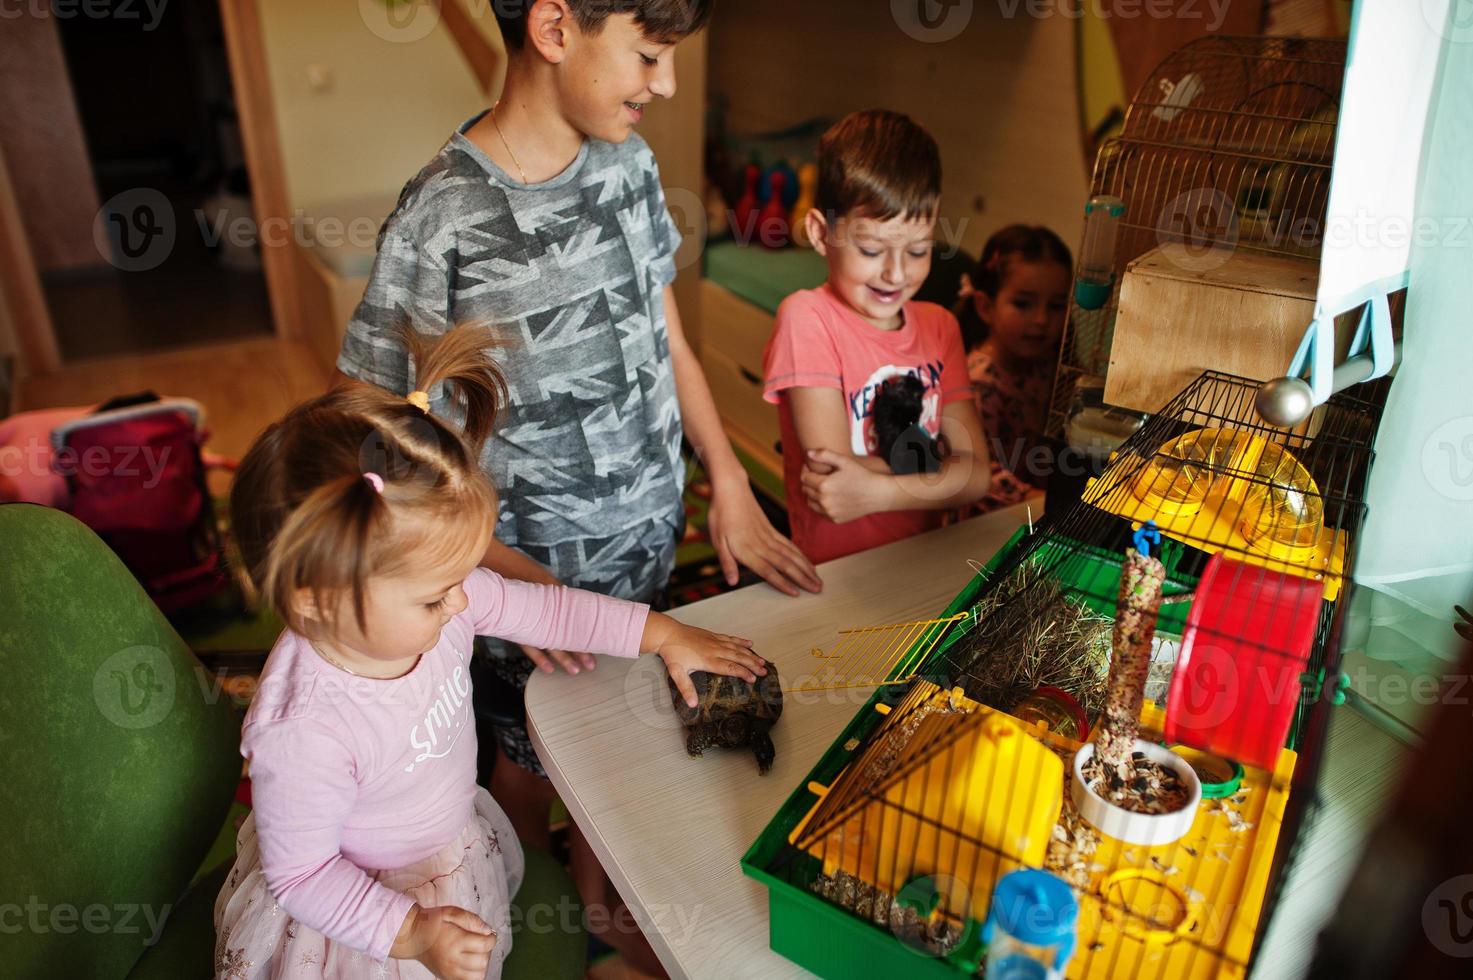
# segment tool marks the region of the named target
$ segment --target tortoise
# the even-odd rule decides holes
[[[701,756],[705,748],[716,746],[727,748],[751,747],[756,756],[760,774],[767,774],[774,760],[775,748],[768,731],[782,713],[783,699],[776,666],[766,661],[767,672],[754,684],[739,678],[693,670],[689,675],[700,701],[694,709],[687,704],[671,678],[667,679],[676,713],[688,730],[687,751],[693,757]]]

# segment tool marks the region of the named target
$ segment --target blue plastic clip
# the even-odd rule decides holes
[[[1161,541],[1161,534],[1155,522],[1152,520],[1147,522],[1135,531],[1133,539],[1135,551],[1143,558],[1150,558],[1152,546],[1159,546]]]

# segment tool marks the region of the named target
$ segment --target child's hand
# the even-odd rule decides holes
[[[737,677],[755,683],[758,675],[767,674],[765,661],[751,650],[751,640],[724,634],[716,634],[700,628],[686,625],[660,613],[651,612],[647,621],[642,649],[658,653],[664,661],[668,672],[682,696],[692,708],[700,702],[689,674],[698,671]]]
[[[483,980],[488,967],[490,955],[499,938],[480,917],[466,909],[450,906],[424,909],[416,904],[407,917],[390,952],[392,958],[417,960],[436,976],[445,980]]]
[[[545,650],[525,644],[518,644],[519,650],[532,661],[535,667],[544,673],[554,673],[558,666],[570,674],[576,675],[583,671],[592,671],[596,665],[596,657],[587,653],[578,653],[554,650]]]
[[[842,523],[875,513],[897,509],[894,498],[895,482],[890,475],[873,471],[851,455],[826,449],[809,451],[801,477],[801,483],[805,497],[814,511],[836,523]]]
[[[725,487],[717,487],[707,517],[707,528],[727,585],[737,585],[740,572],[739,565],[749,568],[778,590],[790,596],[798,596],[801,590],[816,593],[822,590],[822,583],[813,566],[793,542],[776,531],[756,501],[748,484],[740,483]]]

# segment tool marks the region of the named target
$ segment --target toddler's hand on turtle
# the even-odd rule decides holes
[[[764,659],[752,651],[752,641],[736,636],[715,633],[696,627],[688,626],[660,613],[651,612],[646,625],[643,649],[660,654],[672,680],[688,705],[694,707],[700,702],[689,674],[698,671],[736,677],[755,684],[759,675],[767,673]]]
[[[481,980],[487,971],[491,952],[497,942],[497,935],[480,917],[467,909],[450,906],[430,908],[416,906],[406,920],[390,953],[393,958],[417,960],[435,976],[448,980]]]

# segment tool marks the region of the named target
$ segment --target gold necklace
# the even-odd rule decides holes
[[[513,163],[517,167],[523,184],[528,186],[530,182],[525,171],[519,163],[502,130],[497,119],[498,101],[491,110],[491,120],[505,148]]]
[[[358,673],[327,653],[314,641],[308,640],[311,647],[325,660],[330,664],[354,676],[359,676]]]

